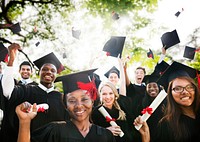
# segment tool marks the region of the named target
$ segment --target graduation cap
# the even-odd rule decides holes
[[[177,17],[182,13],[180,12],[184,11],[183,7],[181,11],[177,11],[175,14],[176,18]]]
[[[177,17],[179,16],[181,12],[179,11],[178,10],[175,14],[176,18]]]
[[[179,43],[180,43],[179,37],[176,30],[172,30],[174,31],[164,33],[161,38],[161,39],[163,46],[164,48],[165,46],[165,49],[171,48],[170,47],[175,45]]]
[[[186,46],[185,47],[184,53],[183,57],[193,60],[195,55],[196,50],[197,49],[192,47]]]
[[[109,71],[104,74],[108,79],[110,74],[111,73],[115,73],[119,76],[117,77],[120,77],[120,72],[114,65]]]
[[[103,48],[103,51],[107,52],[107,56],[119,57],[118,56],[120,53],[120,59],[122,55],[121,56],[123,49],[126,37],[118,36],[112,36],[106,43]]]
[[[35,44],[37,48],[38,45],[39,47],[40,42],[39,41]]]
[[[48,63],[52,63],[51,64],[55,65],[55,66],[57,69],[57,73],[59,73],[64,70],[64,67],[58,59],[53,52],[50,53],[38,59],[33,62],[38,68],[39,70],[44,64]]]
[[[73,26],[72,29],[72,36],[77,39],[81,38],[80,37],[81,31],[79,30],[75,30]]]
[[[14,24],[10,27],[10,28],[14,35],[15,34],[16,34],[20,32],[21,30],[20,24],[18,23]]]
[[[7,49],[1,41],[0,44],[0,61],[7,62],[8,62],[8,50]]]
[[[157,64],[156,65],[152,74],[158,75],[162,75],[165,71],[170,65],[166,62],[163,60],[161,63]]]
[[[167,89],[169,82],[178,77],[182,77],[184,76],[189,77],[195,79],[193,78],[197,78],[196,77],[197,72],[196,69],[190,67],[175,61],[167,68],[167,69],[161,77],[159,78],[158,83],[164,86],[165,89],[167,90]]]
[[[66,58],[67,58],[67,57],[66,53],[63,53],[63,59]]]
[[[156,81],[158,80],[160,76],[158,75],[152,74],[150,75],[145,75],[142,82],[144,82],[146,84],[154,82],[158,82]]]
[[[90,91],[92,96],[90,97],[95,100],[97,96],[97,91],[96,86],[93,79],[89,76],[94,73],[93,72],[97,70],[98,69],[89,69],[91,70],[87,70],[75,73],[70,74],[57,77],[55,81],[56,82],[62,81],[62,82],[64,93],[65,96],[66,94],[74,91],[80,89]]]
[[[118,14],[117,13],[113,11],[112,14],[112,18],[113,20],[117,20],[121,17],[118,16],[120,15]]]
[[[154,57],[153,53],[151,49],[150,48],[148,53],[147,51],[147,57],[150,58],[154,59]]]

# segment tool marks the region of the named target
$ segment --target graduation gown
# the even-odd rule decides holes
[[[137,105],[142,103],[142,101],[143,97],[145,96],[146,86],[144,85],[138,86],[140,85],[133,84],[131,83],[130,85],[126,87],[126,93],[127,97],[129,97],[131,99],[132,103],[132,111],[135,115],[136,116],[139,114],[141,113],[139,111],[138,113],[139,105]]]
[[[164,121],[162,121],[161,125],[159,125],[157,133],[158,132],[155,138],[154,142],[199,142],[200,140],[200,120],[198,116],[196,119],[194,119],[189,117],[185,115],[181,115],[179,122],[183,124],[188,131],[189,135],[188,136],[184,135],[180,141],[175,140],[174,134],[173,133],[170,127],[168,122]]]
[[[15,87],[13,91],[10,99],[9,99],[6,113],[5,118],[6,119],[4,123],[6,123],[3,131],[7,134],[4,134],[6,141],[13,142],[11,141],[16,142],[16,140],[18,133],[18,118],[15,112],[15,110],[16,106],[26,101],[30,102],[31,104],[35,103],[39,104],[43,103],[47,103],[49,105],[49,109],[45,112],[38,112],[36,117],[32,120],[31,125],[31,130],[34,130],[50,122],[55,121],[62,121],[68,119],[68,114],[62,101],[62,97],[63,97],[61,93],[57,91],[52,91],[48,93],[40,88],[39,86],[29,85],[15,85]]]
[[[115,142],[115,140],[112,133],[108,130],[102,127],[92,124],[92,125],[86,137],[83,137],[81,133],[80,133],[78,129],[71,121],[66,121],[68,122],[52,122],[32,132],[31,137],[31,142]]]
[[[34,81],[31,82],[25,85],[38,85],[38,83]],[[17,86],[18,85],[22,85],[23,83],[21,80],[17,82],[15,82]]]
[[[4,132],[2,131],[2,127],[6,127],[2,125],[4,124],[4,125],[6,124],[2,122],[6,120],[4,119],[5,115],[5,112],[7,99],[4,97],[1,83],[1,76],[0,78],[0,110],[3,111],[3,118],[1,118],[2,120],[1,119],[0,130],[0,138],[2,138]]]
[[[127,99],[125,98],[127,97],[123,96],[120,95],[121,98],[119,103],[121,108],[126,114],[126,120],[117,120],[115,121],[121,128],[124,133],[124,135],[123,137],[117,136],[115,136],[116,142],[132,142],[133,140],[133,123],[132,114],[130,110],[129,105],[126,104],[130,104],[129,102],[125,103]],[[92,120],[94,124],[101,126],[105,128],[111,126],[109,122],[107,122],[105,118],[98,110],[99,107],[102,107],[100,106],[93,108],[92,116]],[[104,107],[108,113],[109,113],[112,118],[117,119],[119,116],[119,111],[115,108],[109,109],[105,107]],[[125,104],[124,105],[124,106],[121,105]]]

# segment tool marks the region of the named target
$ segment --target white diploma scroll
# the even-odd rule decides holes
[[[35,107],[37,108],[37,112],[42,112],[49,109],[49,105],[45,103],[41,103],[43,104],[39,104]],[[31,103],[25,102],[23,104],[23,110],[27,112],[32,112],[33,105],[29,104]]]
[[[108,113],[102,105],[99,109],[98,109],[105,118],[108,117],[111,119],[113,118],[108,114]],[[110,125],[113,126],[118,126],[115,121],[110,121]],[[122,130],[119,136],[122,137],[123,137],[124,134]]]
[[[162,89],[158,95],[150,105],[149,108],[152,108],[152,113],[155,111],[160,104],[165,98],[167,95],[167,94],[163,88],[163,91]],[[152,115],[147,112],[141,116],[142,121],[147,121],[148,119],[148,118]],[[134,127],[138,130],[143,126],[141,125],[139,125]]]

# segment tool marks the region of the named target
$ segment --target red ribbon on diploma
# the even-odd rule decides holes
[[[144,108],[141,112],[143,114],[147,113],[146,112],[151,115],[153,113],[153,109],[148,106],[149,107]]]
[[[39,107],[37,111],[38,112],[45,112],[45,109],[43,107]]]
[[[114,118],[109,118],[107,115],[106,118],[106,122],[116,121],[116,119]]]

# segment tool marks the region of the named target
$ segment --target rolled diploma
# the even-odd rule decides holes
[[[158,95],[150,105],[149,108],[152,108],[152,113],[153,113],[164,99],[167,95],[167,94],[164,89],[163,90],[162,89]],[[148,112],[147,112],[141,116],[142,121],[147,121],[148,119],[148,118],[152,115],[148,114]],[[143,125],[139,125],[134,127],[137,129],[138,131],[142,126]]]
[[[100,111],[102,115],[106,118],[106,116],[110,118],[111,120],[112,118],[108,113],[102,105],[98,110]],[[111,126],[118,126],[115,121],[110,121]],[[124,134],[122,130],[119,136],[122,137],[123,137]]]
[[[24,108],[23,109],[28,112],[32,112],[33,104],[32,106],[29,102],[25,102],[23,103],[24,107],[23,105]],[[49,105],[45,103],[41,103],[43,104],[38,104],[36,107],[38,112],[39,108],[44,108],[42,109],[47,110],[49,107]]]

